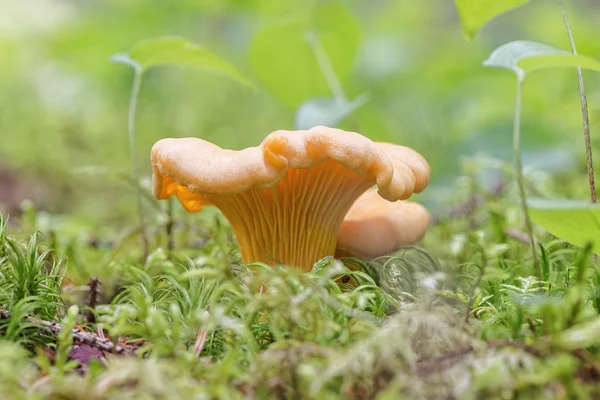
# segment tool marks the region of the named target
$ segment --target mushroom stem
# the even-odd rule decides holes
[[[373,181],[348,170],[336,162],[328,160],[310,169],[289,169],[287,174],[276,186],[266,189],[253,188],[245,192],[226,195],[207,195],[205,200],[221,210],[232,226],[239,245],[243,261],[247,263],[257,261],[272,265],[279,263],[300,268],[305,271],[310,271],[314,263],[325,256],[334,255],[338,232],[345,215],[356,199],[372,185]]]

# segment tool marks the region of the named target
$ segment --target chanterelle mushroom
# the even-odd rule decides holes
[[[412,193],[423,190],[429,179],[429,165],[419,154],[408,148],[385,143],[376,143],[357,133],[319,126],[306,131],[277,131],[269,134],[259,146],[236,151],[226,150],[199,138],[164,139],[157,142],[152,149],[153,191],[158,200],[176,196],[187,211],[199,211],[206,205],[216,205],[230,222],[236,236],[244,262],[260,261],[268,264],[281,263],[308,271],[316,261],[335,252],[338,233],[344,217],[357,198],[373,185],[377,185],[379,196],[391,202],[408,198]]]
[[[337,241],[336,256],[343,256],[349,255],[364,258],[374,258],[392,253],[402,246],[416,243],[422,238],[426,231],[429,223],[429,214],[423,206],[414,202],[402,201],[390,202],[381,198],[375,190],[369,189],[357,199],[348,212],[341,225]]]

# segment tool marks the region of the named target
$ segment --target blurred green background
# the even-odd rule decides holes
[[[163,137],[196,136],[233,149],[259,144],[266,135],[276,129],[294,129],[294,116],[302,101],[333,96],[303,36],[310,29],[318,35],[349,100],[368,93],[370,99],[339,126],[372,138],[407,145],[422,153],[432,165],[432,186],[422,197],[433,208],[443,205],[461,171],[461,158],[482,153],[512,163],[512,116],[514,105],[514,76],[508,71],[482,67],[482,62],[497,45],[516,39],[536,40],[567,50],[570,45],[555,1],[533,1],[490,22],[471,43],[463,36],[454,3],[448,0],[354,0],[345,2],[264,0],[0,0],[0,208],[16,215],[24,199],[31,199],[39,209],[55,214],[77,215],[82,224],[93,229],[119,229],[136,220],[134,191],[115,176],[131,172],[126,124],[133,70],[109,61],[110,55],[130,49],[141,40],[166,35],[180,35],[229,61],[256,84],[255,92],[223,77],[198,70],[169,67],[154,68],[144,76],[137,115],[138,154],[145,179],[150,177],[149,153],[153,143]],[[546,171],[581,170],[580,196],[586,196],[586,181],[578,87],[574,69],[544,71],[531,75],[525,83],[523,107],[523,145],[526,162]],[[568,2],[567,7],[579,53],[600,59],[600,2],[579,0]],[[585,72],[594,147],[600,147],[600,75]]]

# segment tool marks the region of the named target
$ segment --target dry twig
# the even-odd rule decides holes
[[[76,328],[72,330],[73,338],[76,342],[92,346],[104,352],[119,354],[123,354],[127,353],[126,349],[120,345],[116,345],[108,339],[100,337],[94,333],[81,331],[82,330]],[[61,332],[62,326],[55,322],[42,320],[31,316],[25,316],[24,320],[29,323],[40,326],[55,335]],[[0,319],[7,319],[11,317],[11,312],[4,310],[0,310]]]

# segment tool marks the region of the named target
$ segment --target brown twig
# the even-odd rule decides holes
[[[167,244],[167,255],[171,255],[175,246],[174,238],[173,234],[174,234],[173,230],[175,222],[174,217],[174,213],[173,200],[171,197],[167,202],[167,221],[165,225],[165,229]]]
[[[84,332],[76,328],[72,330],[73,338],[76,342],[85,344],[97,348],[102,351],[110,353],[122,354],[126,353],[126,349],[122,346],[113,344],[110,340],[101,338],[95,334],[90,332]],[[55,322],[42,320],[31,316],[25,316],[24,319],[28,323],[40,326],[53,334],[57,334],[61,332],[62,326]],[[11,317],[11,312],[4,310],[0,310],[0,319],[7,319]]]
[[[97,297],[99,293],[98,286],[100,282],[96,276],[92,276],[88,283],[88,294],[87,305],[89,309],[85,311],[84,315],[87,322],[91,323],[95,323],[95,315],[94,311],[97,304]]]

